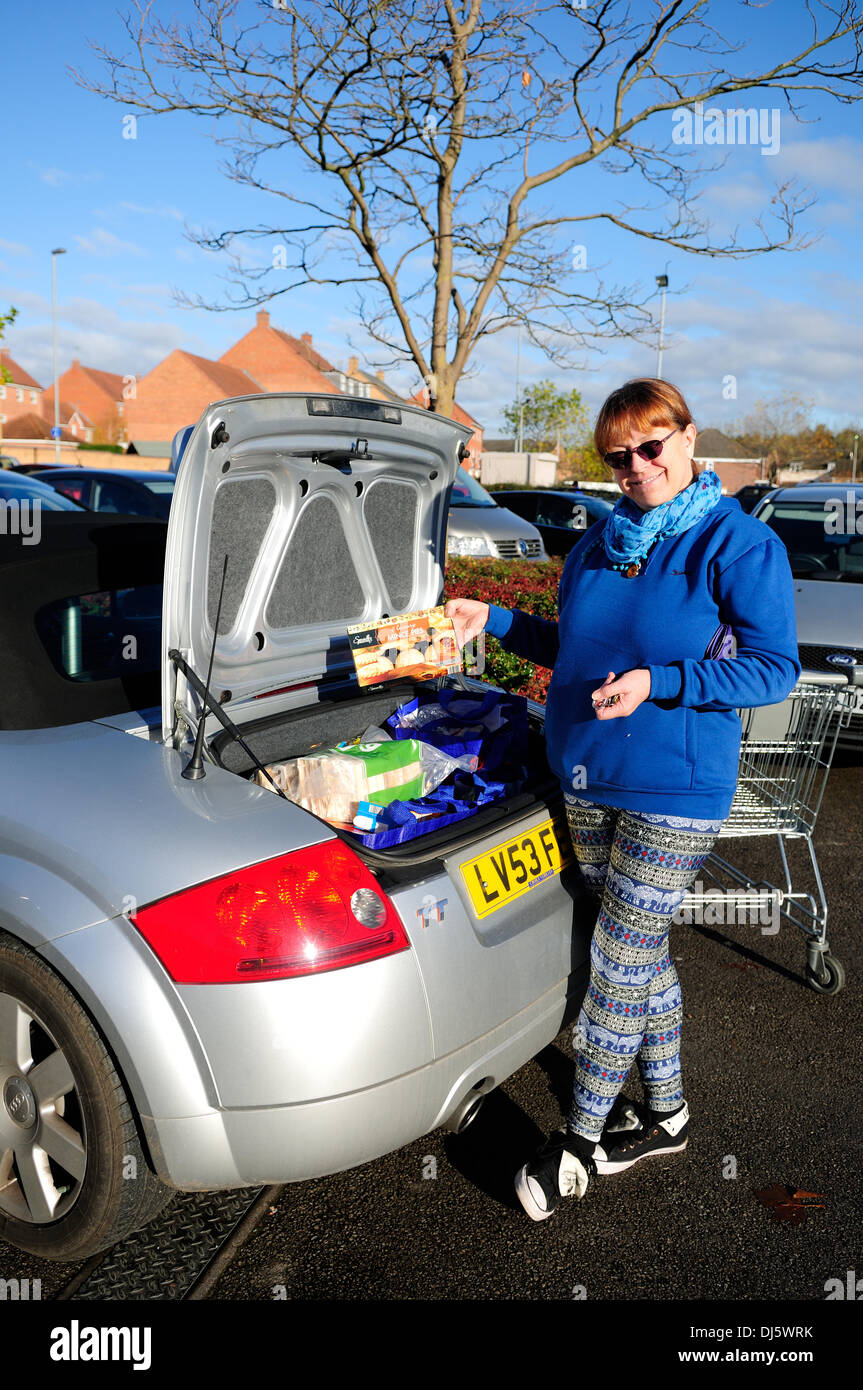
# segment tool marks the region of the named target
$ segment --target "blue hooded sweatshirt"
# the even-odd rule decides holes
[[[785,546],[765,524],[743,512],[735,498],[723,499],[688,530],[657,543],[634,579],[610,568],[599,538],[604,522],[596,523],[573,548],[563,569],[558,596],[559,623],[491,605],[487,630],[507,650],[554,671],[547,696],[545,729],[549,763],[565,790],[586,800],[617,807],[693,819],[726,819],[736,789],[741,731],[738,708],[782,702],[799,678],[793,583]],[[634,668],[647,668],[651,677],[650,695],[631,715],[598,721],[590,697],[612,671],[617,677]],[[729,623],[737,643],[736,658],[708,659],[704,654],[721,623]]]

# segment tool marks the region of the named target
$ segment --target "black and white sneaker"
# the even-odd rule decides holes
[[[540,1147],[532,1160],[521,1169],[515,1179],[516,1193],[526,1213],[535,1221],[545,1220],[553,1214],[562,1197],[574,1196],[579,1200],[583,1198],[597,1170],[593,1158],[585,1151],[592,1146],[567,1131],[555,1131]]]
[[[594,1160],[597,1173],[605,1175],[623,1171],[647,1156],[657,1156],[680,1152],[687,1146],[688,1138],[689,1106],[685,1102],[680,1110],[665,1118],[655,1114],[651,1116],[652,1121],[638,1131],[623,1134],[618,1138],[611,1136],[594,1150]]]

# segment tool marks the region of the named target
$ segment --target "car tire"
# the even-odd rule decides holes
[[[91,1018],[69,988],[36,953],[12,937],[0,934],[0,1240],[43,1258],[68,1261],[84,1259],[103,1250],[153,1219],[177,1194],[151,1171],[136,1125],[136,1117],[113,1060]]]

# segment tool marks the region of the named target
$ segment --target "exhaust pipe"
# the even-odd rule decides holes
[[[447,1119],[444,1127],[451,1132],[458,1134],[462,1134],[477,1116],[484,1102],[487,1092],[479,1089],[490,1085],[487,1077],[476,1085],[459,1103],[455,1109]]]

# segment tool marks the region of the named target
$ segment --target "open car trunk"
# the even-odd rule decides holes
[[[211,661],[210,699],[232,720],[260,763],[269,766],[360,737],[418,694],[461,690],[465,697],[491,688],[455,675],[415,683],[403,678],[365,688],[359,686],[347,629],[433,608],[442,601],[449,496],[470,430],[422,408],[344,397],[289,393],[237,398],[211,405],[191,433],[181,458],[168,529],[163,620],[163,738],[179,746],[204,718],[204,740],[212,755],[229,771],[248,779],[258,776],[254,760],[203,704],[201,693]],[[330,827],[378,867],[414,866],[442,857],[561,796],[546,764],[541,710],[522,701],[517,715],[524,734],[517,759],[521,776],[503,778],[505,791],[446,824],[422,823],[422,833],[381,851],[349,829]]]
[[[450,690],[469,699],[480,699],[491,689],[480,682],[452,677],[429,682],[400,681],[362,693],[346,691],[308,707],[269,716],[243,726],[243,738],[255,756],[265,766],[304,756],[317,745],[331,746],[356,738],[372,726],[384,727],[395,711],[417,697],[429,701],[442,691]],[[361,836],[323,821],[356,850],[370,865],[390,871],[397,878],[399,868],[407,869],[439,860],[543,806],[558,810],[561,800],[560,787],[547,765],[541,715],[518,697],[509,697],[524,704],[527,717],[527,738],[522,750],[524,776],[504,794],[439,827],[431,819],[406,841],[377,850],[370,835]],[[250,780],[256,776],[256,764],[228,731],[221,731],[210,744],[213,754],[223,768]]]

